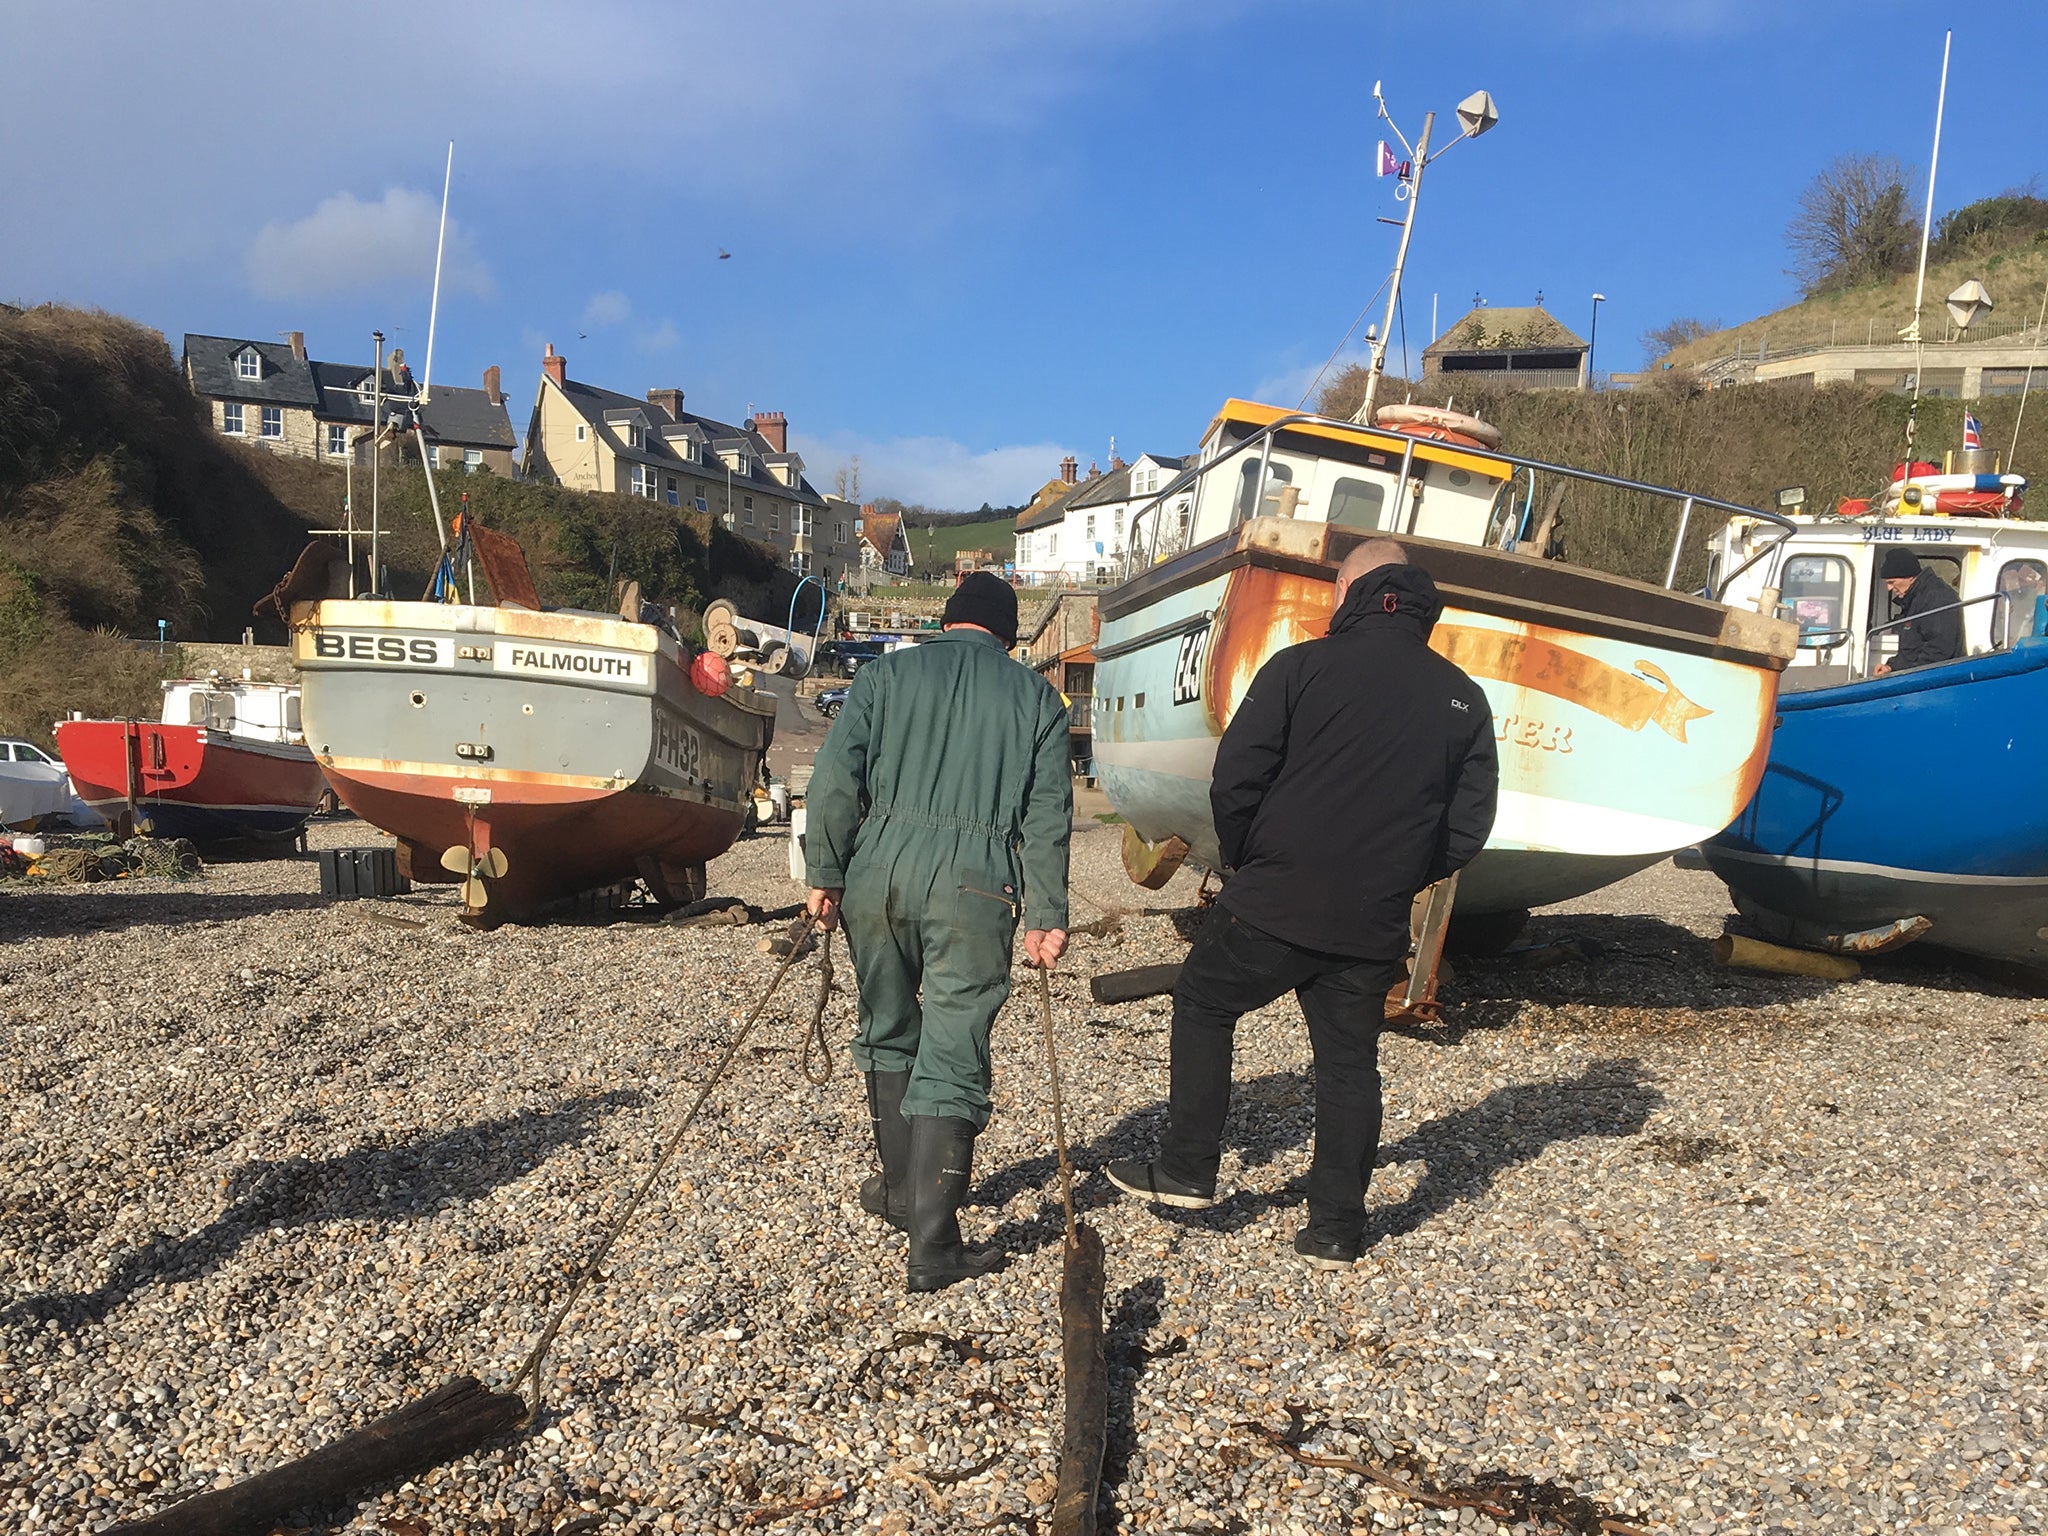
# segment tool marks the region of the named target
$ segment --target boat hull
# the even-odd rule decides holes
[[[596,615],[457,605],[331,599],[294,607],[294,659],[301,672],[306,737],[343,804],[401,840],[414,879],[462,879],[440,863],[447,850],[502,854],[505,872],[487,879],[488,915],[514,918],[576,893],[640,877],[666,900],[702,893],[702,865],[728,849],[744,827],[771,732],[773,703],[740,689],[718,698],[696,691],[677,642],[651,627]]]
[[[1447,602],[1430,644],[1470,674],[1489,698],[1501,764],[1500,808],[1489,844],[1460,879],[1461,913],[1502,913],[1561,901],[1607,885],[1721,829],[1749,798],[1763,770],[1779,672],[1790,644],[1732,614],[1728,633],[1695,599],[1499,552],[1403,537],[1412,558],[1435,576]],[[1159,572],[1139,600],[1105,601],[1096,678],[1094,754],[1103,788],[1137,833],[1151,842],[1179,836],[1199,867],[1220,862],[1207,796],[1217,740],[1261,665],[1278,649],[1323,635],[1330,619],[1334,567],[1358,536],[1312,524],[1261,529],[1259,518],[1226,539],[1182,557],[1184,573]]]
[[[1924,942],[1985,958],[2048,968],[2048,819],[2040,809],[2041,764],[2048,753],[2048,641],[2030,640],[2009,651],[1785,697],[1763,782],[1732,825],[1703,846],[1710,866],[1728,884],[1739,908],[1778,938],[1809,944],[1922,915],[1933,924]],[[1929,787],[1932,782],[1965,786],[1966,799]]]
[[[303,746],[282,742],[253,742],[203,727],[150,721],[62,721],[56,728],[57,744],[81,798],[112,825],[130,812],[130,755],[134,771],[132,806],[134,830],[145,835],[187,838],[202,845],[244,840],[280,840],[297,836],[327,788],[313,754]]]

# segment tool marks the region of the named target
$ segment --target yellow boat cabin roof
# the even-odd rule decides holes
[[[1360,446],[1400,455],[1412,450],[1416,458],[1446,464],[1499,482],[1509,479],[1515,467],[1503,459],[1471,453],[1454,446],[1424,438],[1353,423],[1318,418],[1284,427],[1288,434]],[[1233,398],[1224,403],[1202,438],[1205,452],[1229,426],[1236,425],[1257,431],[1282,418],[1302,414],[1296,410]]]

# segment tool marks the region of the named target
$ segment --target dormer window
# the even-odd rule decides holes
[[[358,381],[357,390],[360,399],[367,403],[374,402],[376,394],[376,383],[374,374],[366,374]]]
[[[262,373],[262,363],[260,355],[254,347],[244,347],[235,356],[236,373],[239,379],[246,381],[260,380]]]

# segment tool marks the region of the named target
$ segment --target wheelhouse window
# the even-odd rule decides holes
[[[1797,624],[1802,640],[1847,630],[1853,610],[1854,574],[1848,559],[1830,555],[1800,555],[1787,560],[1783,574],[1781,596],[1781,615]]]
[[[1248,454],[1242,469],[1235,513],[1236,519],[1241,521],[1253,516],[1269,514],[1276,510],[1281,489],[1292,482],[1292,467],[1276,459],[1268,462],[1263,496],[1260,495],[1259,480],[1260,465],[1256,456]]]
[[[261,407],[260,435],[267,439],[282,438],[282,422],[281,407]]]
[[[229,435],[244,435],[244,418],[242,404],[229,402],[222,405],[222,432]]]
[[[1333,488],[1327,521],[1332,524],[1363,530],[1378,529],[1385,501],[1385,487],[1381,483],[1350,477],[1340,477]]]
[[[2002,648],[2021,640],[2048,634],[2048,564],[2039,559],[2008,560],[1999,570],[1996,589],[2006,601],[1993,604],[1993,644]]]

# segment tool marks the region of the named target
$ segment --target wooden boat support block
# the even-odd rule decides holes
[[[1099,974],[1090,979],[1090,994],[1097,1003],[1114,1004],[1170,993],[1176,984],[1182,967],[1178,964],[1161,964]]]
[[[328,1446],[234,1486],[206,1493],[148,1518],[114,1528],[109,1536],[267,1536],[291,1511],[328,1504],[367,1489],[393,1483],[464,1455],[519,1424],[526,1416],[525,1402],[517,1395],[488,1392],[474,1377],[457,1377],[423,1399],[384,1416]]]
[[[1842,956],[1785,947],[1733,935],[1724,935],[1713,942],[1714,957],[1718,964],[1783,974],[1802,975],[1834,980],[1846,980],[1859,976],[1861,967],[1855,960]]]
[[[411,881],[399,872],[395,850],[387,847],[321,849],[318,854],[322,894],[346,898],[385,897],[410,893]]]
[[[1056,1494],[1050,1525],[1052,1536],[1094,1536],[1102,1466],[1106,1449],[1107,1375],[1102,1319],[1105,1284],[1104,1246],[1098,1234],[1086,1222],[1076,1225],[1074,1243],[1065,1249],[1060,1300],[1063,1344],[1063,1429]]]

